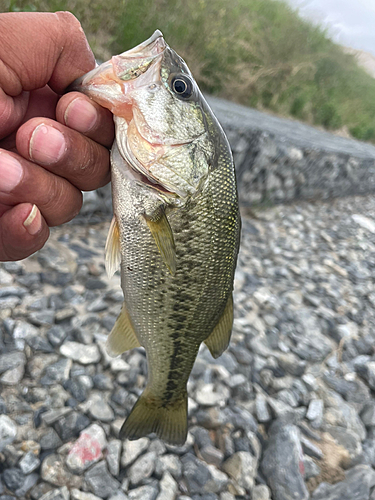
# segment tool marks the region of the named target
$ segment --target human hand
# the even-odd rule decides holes
[[[68,12],[53,13],[12,13],[0,14],[0,261],[23,259],[41,248],[47,240],[49,233],[48,227],[58,225],[70,220],[79,212],[82,202],[81,190],[92,190],[104,185],[110,180],[108,147],[112,144],[114,136],[112,115],[82,94],[73,92],[60,97],[66,87],[75,79],[95,67],[95,60],[78,20]]]

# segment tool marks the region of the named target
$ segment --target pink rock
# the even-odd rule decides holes
[[[93,464],[99,461],[102,457],[102,450],[107,446],[106,437],[104,431],[99,425],[93,424],[81,432],[80,436],[74,444],[67,457],[66,464],[72,472],[81,473]]]

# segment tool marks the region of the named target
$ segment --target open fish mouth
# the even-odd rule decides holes
[[[84,93],[103,106],[111,110],[114,115],[121,116],[125,107],[131,104],[130,94],[138,87],[152,83],[159,79],[161,57],[167,46],[162,34],[158,29],[149,39],[135,47],[117,56],[113,56],[110,60],[103,63],[81,77],[77,79],[67,88],[66,92],[75,91],[79,91]]]

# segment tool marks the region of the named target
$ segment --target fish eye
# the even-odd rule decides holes
[[[174,92],[176,94],[180,97],[188,99],[193,93],[193,83],[190,78],[185,75],[178,75],[172,78],[171,85],[172,89]]]

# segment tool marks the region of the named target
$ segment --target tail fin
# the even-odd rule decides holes
[[[187,435],[187,394],[185,393],[181,399],[176,402],[169,404],[153,396],[150,390],[147,387],[134,406],[130,414],[124,423],[120,431],[120,438],[134,440],[153,432],[162,440],[172,445],[184,445]]]

